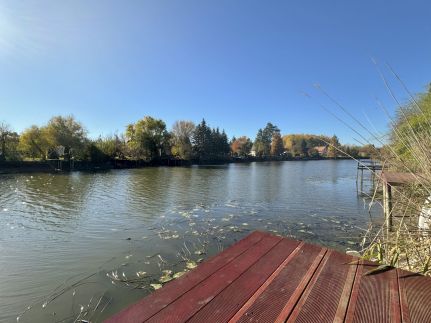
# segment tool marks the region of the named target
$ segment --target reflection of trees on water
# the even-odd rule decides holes
[[[12,198],[13,210],[26,217],[31,218],[36,222],[42,222],[50,225],[59,226],[63,226],[59,221],[75,218],[80,215],[81,211],[86,205],[93,178],[85,176],[78,173],[71,174],[45,174],[23,175],[15,176],[14,180],[9,183],[8,188],[15,192]]]
[[[226,196],[226,189],[224,184],[220,182],[223,178],[224,169],[217,170],[197,167],[189,168],[156,168],[136,170],[131,171],[127,180],[128,184],[126,197],[128,206],[130,211],[142,215],[146,218],[151,218],[160,216],[173,209],[184,208],[192,208],[198,204],[208,206]]]

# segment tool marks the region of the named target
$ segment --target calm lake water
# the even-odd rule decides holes
[[[310,161],[233,164],[225,166],[179,168],[153,168],[113,171],[102,173],[0,175],[0,322],[21,322],[72,322],[78,318],[99,322],[152,291],[160,281],[168,280],[175,274],[218,252],[255,229],[268,231],[333,247],[343,251],[357,248],[360,234],[370,218],[367,202],[356,195],[356,162],[345,160],[341,161]],[[378,218],[381,212],[378,206],[372,208],[372,216]]]

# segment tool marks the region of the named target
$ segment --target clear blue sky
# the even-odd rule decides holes
[[[321,102],[344,119],[350,121],[312,85],[318,83],[370,128],[385,131],[388,121],[375,101],[379,97],[393,114],[396,106],[390,98],[370,58],[374,57],[383,69],[385,61],[390,63],[413,92],[424,91],[431,79],[431,1],[316,1],[189,0],[119,1],[98,0],[50,1],[42,0],[10,1],[0,0],[0,119],[9,123],[17,132],[33,124],[43,125],[52,115],[72,114],[85,125],[92,137],[124,130],[126,125],[146,115],[164,119],[169,128],[175,120],[186,119],[198,122],[204,117],[210,125],[223,127],[230,136],[248,135],[253,139],[258,129],[270,121],[279,126],[283,133],[312,133],[337,134],[343,142],[353,143],[358,136],[318,106]],[[408,98],[395,81],[392,86],[401,100]],[[310,93],[313,98],[308,100],[302,92]]]

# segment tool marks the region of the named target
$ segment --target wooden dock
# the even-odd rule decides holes
[[[406,173],[383,171],[381,175],[383,194],[383,210],[385,218],[387,231],[392,231],[393,221],[393,212],[392,191],[392,187],[405,185],[413,183],[418,182],[418,175],[410,173]]]
[[[375,180],[377,172],[381,172],[383,170],[383,166],[378,162],[372,161],[358,161],[357,168],[357,173],[356,180],[357,190],[360,195],[367,195],[363,188],[364,184],[364,171],[368,172],[369,170],[370,174],[370,180],[373,188],[374,188]]]
[[[323,247],[260,232],[254,232],[219,254],[204,262],[195,269],[178,279],[167,284],[147,297],[110,318],[106,322],[249,322],[310,322],[314,323],[335,322],[431,322],[431,278],[395,269],[373,274],[365,274],[376,267],[374,263],[353,262],[358,259]]]

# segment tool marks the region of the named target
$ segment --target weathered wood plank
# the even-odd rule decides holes
[[[148,322],[183,322],[189,319],[204,306],[211,301],[223,290],[251,267],[255,263],[272,249],[276,245],[283,239],[279,237],[267,235],[256,244],[235,259],[235,261],[228,264],[210,276],[204,281],[187,292],[155,315],[148,319]]]
[[[172,302],[189,290],[196,286],[222,267],[232,262],[233,260],[263,239],[263,238],[269,234],[256,231],[249,235],[221,253],[209,259],[201,264],[194,270],[186,274],[180,278],[167,284],[161,289],[157,290],[147,297],[113,316],[104,322],[110,323],[119,322],[142,322],[149,318],[167,306]]]
[[[330,252],[329,254],[321,264],[318,270],[289,318],[287,322],[293,322],[312,323],[316,322],[323,323],[327,322],[330,323],[336,321],[336,316],[340,317],[339,321],[343,322],[347,307],[346,299],[349,299],[351,290],[353,285],[354,275],[352,275],[356,270],[356,265],[349,265],[353,258],[350,256],[336,252]]]
[[[356,277],[360,282],[356,297],[352,296],[351,303],[355,302],[354,307],[354,311],[345,321],[357,323],[362,322],[400,322],[400,310],[398,297],[398,293],[394,294],[393,290],[398,290],[398,282],[396,270],[390,270],[374,274],[366,275],[370,270],[375,269],[377,265],[370,262],[366,262],[358,266],[363,267],[360,273],[361,277]]]
[[[384,183],[386,183],[392,186],[403,185],[418,182],[418,178],[419,178],[423,177],[419,174],[406,173],[394,172],[390,172],[384,171],[386,172],[382,172],[381,177]]]
[[[236,280],[219,294],[208,304],[193,316],[189,321],[198,323],[206,321],[209,322],[227,322],[252,296],[265,282],[284,261],[296,248],[300,243],[297,241],[284,239],[244,273]]]
[[[403,318],[408,316],[409,320],[412,322],[431,322],[431,278],[404,271],[399,271],[399,278],[401,289],[401,295],[405,297],[402,301]]]
[[[323,249],[317,246],[305,244],[290,262],[282,269],[278,275],[265,290],[243,314],[238,320],[238,322],[250,322],[254,321],[265,322],[274,322],[282,311],[295,292],[302,281],[308,282],[311,277],[307,277],[307,273],[313,265]]]

